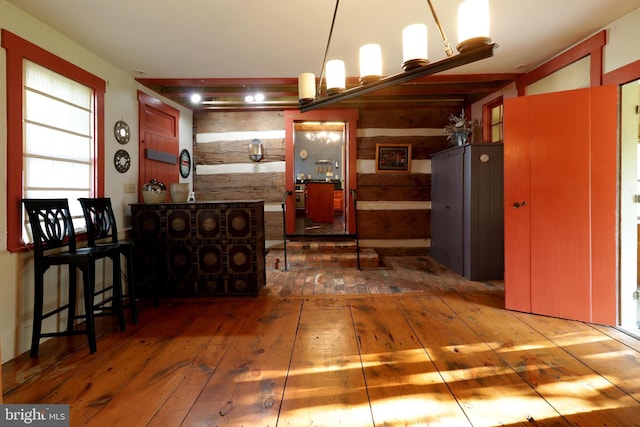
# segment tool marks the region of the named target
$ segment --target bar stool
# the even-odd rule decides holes
[[[126,261],[126,267],[127,293],[122,292],[122,304],[124,308],[130,308],[133,324],[138,324],[138,315],[135,291],[136,284],[135,280],[134,259],[134,250],[133,243],[126,241],[119,241],[118,236],[117,224],[114,215],[110,198],[79,198],[78,200],[81,205],[86,224],[87,231],[88,247],[110,248],[116,251],[124,257]],[[129,304],[124,304],[127,299]]]
[[[106,306],[100,308],[102,314],[117,314],[121,332],[126,326],[121,302],[120,255],[114,248],[105,247],[101,248],[97,247],[77,248],[75,231],[67,199],[21,199],[27,212],[32,233],[34,250],[34,315],[30,356],[35,359],[38,355],[40,338],[45,337],[87,334],[90,353],[95,353],[97,349],[94,318],[94,301],[96,261],[108,258],[112,259],[113,273],[113,304],[109,311]],[[68,302],[45,313],[43,308],[44,298],[44,277],[47,270],[54,265],[69,265]],[[59,313],[67,309],[67,325],[65,331],[42,332],[42,324],[43,320]],[[78,268],[82,272],[84,315],[76,315],[77,275]],[[85,328],[77,331],[74,324],[77,319],[85,319]],[[60,249],[68,245],[66,252]]]

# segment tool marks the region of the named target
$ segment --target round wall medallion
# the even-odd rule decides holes
[[[121,149],[117,150],[114,156],[114,164],[117,171],[121,173],[126,173],[129,169],[131,164],[130,155],[126,150]]]
[[[125,144],[129,142],[130,138],[130,129],[127,123],[121,120],[116,122],[114,129],[114,134],[117,141],[121,144]]]
[[[191,158],[188,150],[184,149],[183,149],[180,154],[179,165],[180,170],[180,174],[182,178],[186,178],[189,176],[191,169]]]
[[[308,157],[308,154],[306,149],[302,149],[299,153],[300,158],[304,160]]]

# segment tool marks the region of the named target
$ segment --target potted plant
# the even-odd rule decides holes
[[[459,146],[471,141],[471,136],[473,132],[473,122],[466,119],[464,108],[460,116],[450,115],[449,119],[449,123],[444,129],[448,134],[447,140],[450,141],[451,146]]]

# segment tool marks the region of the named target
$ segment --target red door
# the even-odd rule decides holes
[[[169,184],[179,182],[179,169],[178,160],[179,140],[178,135],[179,111],[140,91],[138,95],[139,105],[139,132],[140,136],[139,157],[139,201],[142,202],[142,186],[153,178],[163,183],[167,186],[166,200],[169,201]]]
[[[611,324],[615,324],[616,242],[616,219],[617,86],[609,86],[505,100],[505,300],[506,308],[572,319]]]

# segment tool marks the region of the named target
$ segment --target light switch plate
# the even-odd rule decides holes
[[[135,193],[136,191],[136,184],[134,183],[124,183],[123,188],[123,192],[126,193]]]

